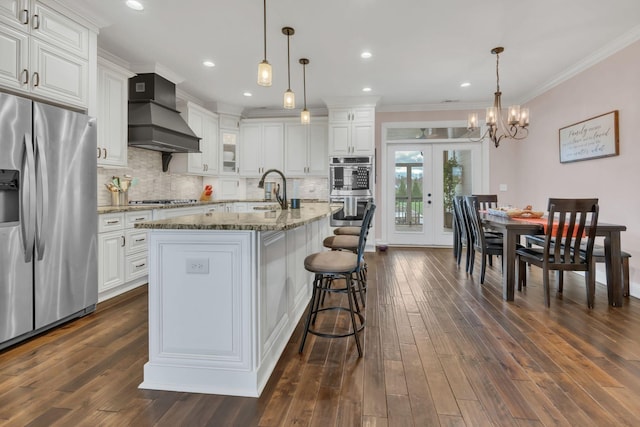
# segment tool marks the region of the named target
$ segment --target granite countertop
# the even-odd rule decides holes
[[[143,205],[105,206],[98,206],[97,209],[98,214],[130,212],[145,210],[162,209],[168,209],[183,208],[230,203],[267,203],[277,206],[277,202],[273,200],[257,199],[253,200],[241,199],[230,199],[228,200],[214,200],[201,202],[182,204],[149,204]],[[317,199],[301,199],[301,203],[315,203],[322,202]]]
[[[239,213],[227,212],[214,212],[205,214],[187,215],[169,219],[145,222],[135,224],[135,228],[174,230],[242,230],[265,231],[276,231],[293,229],[328,216],[342,209],[342,205],[323,203],[306,203],[299,209],[260,211]]]

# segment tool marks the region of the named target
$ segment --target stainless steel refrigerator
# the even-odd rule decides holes
[[[0,92],[0,349],[8,346],[58,324],[93,311],[97,302],[97,203],[96,124],[94,119],[83,114]]]

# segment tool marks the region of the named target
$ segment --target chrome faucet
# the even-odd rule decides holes
[[[258,184],[258,188],[264,188],[264,184],[265,178],[269,173],[274,172],[278,174],[282,177],[283,183],[283,195],[281,198],[278,190],[276,194],[276,198],[280,205],[283,210],[286,210],[288,207],[286,192],[286,179],[283,173],[276,169],[269,169],[263,174]]]

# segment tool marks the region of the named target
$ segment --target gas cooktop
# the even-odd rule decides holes
[[[156,200],[147,200],[129,201],[129,205],[180,205],[193,204],[197,203],[197,199],[160,199]]]

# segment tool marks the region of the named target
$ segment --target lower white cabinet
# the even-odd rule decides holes
[[[152,211],[134,211],[132,212],[103,214],[99,216],[98,243],[98,282],[99,302],[107,299],[146,283],[148,274],[147,249],[148,230],[134,228],[135,223],[152,220]]]

